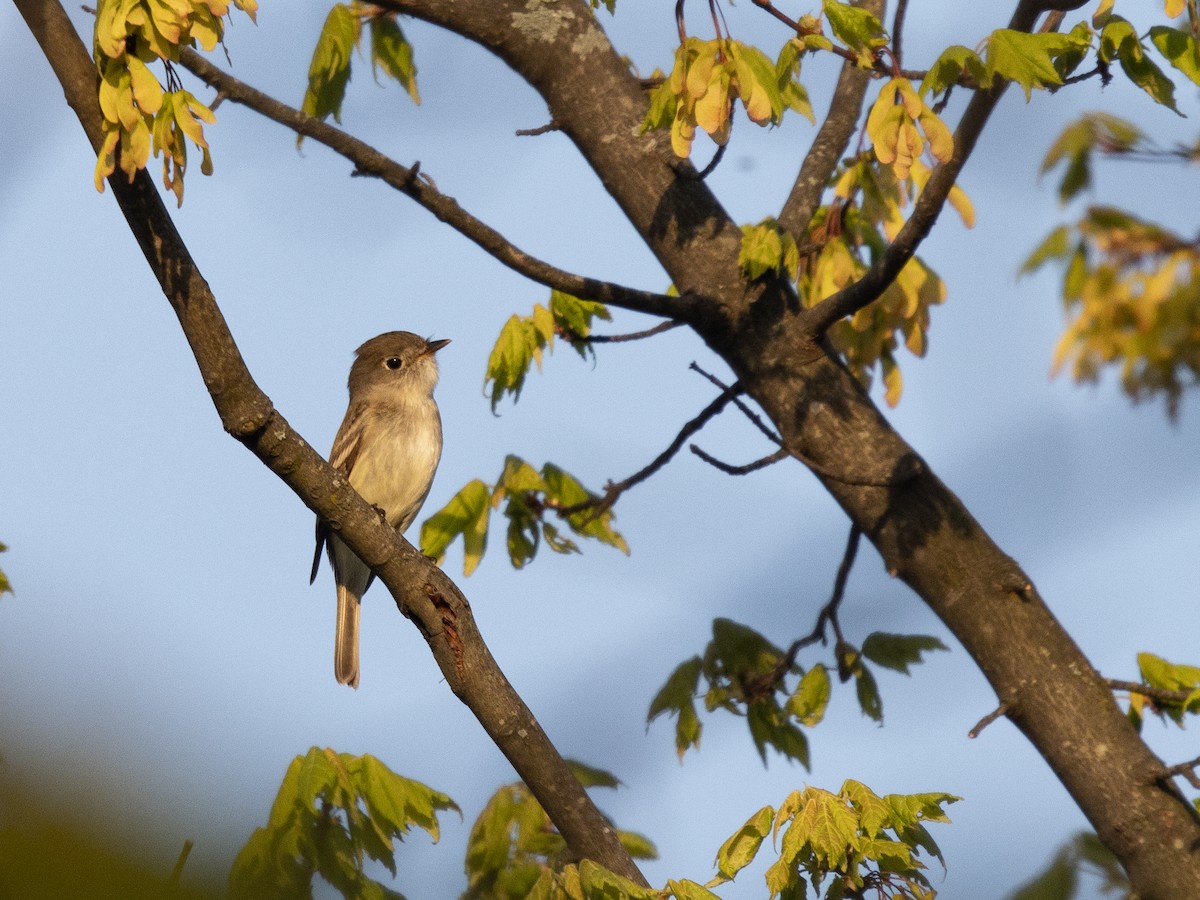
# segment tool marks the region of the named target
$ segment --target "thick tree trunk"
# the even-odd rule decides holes
[[[748,287],[736,271],[740,232],[705,185],[675,160],[664,135],[636,135],[647,105],[645,96],[583,1],[548,4],[540,0],[393,0],[386,5],[443,26],[493,50],[542,94],[557,125],[570,137],[680,289],[696,295],[681,316],[732,366],[748,392],[772,418],[791,451],[842,477],[818,476],[850,517],[875,544],[891,572],[904,579],[956,635],[992,684],[1007,716],[1027,735],[1126,869],[1140,898],[1200,898],[1200,818],[1163,774],[1164,766],[1135,733],[1100,676],[1054,617],[1018,565],[996,546],[966,509],[895,432],[843,366],[827,354],[786,286]],[[1029,29],[1043,6],[1021,2],[1013,26]]]

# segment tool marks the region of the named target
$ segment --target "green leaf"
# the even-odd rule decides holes
[[[647,837],[638,833],[618,829],[617,835],[622,845],[631,856],[636,859],[654,860],[658,859],[659,855],[656,845]]]
[[[726,618],[716,618],[713,623],[713,636],[709,653],[722,661],[724,670],[732,676],[747,674],[765,674],[771,672],[783,656],[783,651],[774,645],[758,632],[751,628]]]
[[[512,394],[514,401],[518,399],[531,364],[535,361],[540,365],[542,349],[546,346],[549,340],[538,326],[536,318],[523,318],[514,314],[505,323],[489,356],[485,378],[485,389],[489,394],[493,412],[506,393]]]
[[[614,516],[612,509],[608,507],[597,517],[593,509],[587,509],[567,515],[567,522],[575,533],[590,537],[629,554],[629,548],[623,537],[611,527]],[[564,507],[573,506],[595,498],[580,482],[571,475],[553,464],[547,463],[541,473],[546,485],[546,497]]]
[[[1024,262],[1019,272],[1022,275],[1034,272],[1050,261],[1060,261],[1066,259],[1071,252],[1070,241],[1071,230],[1064,225],[1058,227],[1051,232]]]
[[[1033,88],[1043,88],[1062,84],[1062,77],[1053,63],[1057,57],[1076,50],[1080,39],[1074,34],[1043,33],[1033,34],[1007,29],[998,29],[991,34],[987,44],[986,57],[989,72],[1015,82],[1022,87],[1028,102]]]
[[[855,780],[846,780],[839,793],[851,802],[859,816],[860,827],[867,837],[874,839],[883,829],[894,826],[892,808],[887,802],[872,791],[864,784]]]
[[[794,282],[798,276],[799,264],[799,253],[794,237],[782,229],[774,219],[767,218],[756,225],[741,225],[742,238],[738,263],[743,276],[752,281],[769,274],[787,275]]]
[[[413,49],[403,33],[394,16],[378,15],[370,19],[371,43],[371,56],[373,71],[383,70],[385,74],[400,83],[407,91],[414,103],[420,104],[420,98],[416,80],[416,68],[413,57]]]
[[[380,760],[369,756],[357,757],[314,747],[303,757],[296,757],[288,767],[265,828],[257,829],[237,857],[229,877],[231,897],[312,896],[312,880],[316,874],[346,896],[396,898],[401,896],[365,875],[365,859],[379,861],[395,875],[394,842],[415,825],[438,837],[437,809],[458,809],[446,795],[390,771]]]
[[[775,810],[770,806],[764,806],[746,821],[742,827],[723,843],[716,856],[715,863],[720,881],[730,881],[755,858],[765,838],[770,834],[774,820]]]
[[[464,545],[464,575],[470,575],[478,565],[486,549],[487,531],[491,506],[489,488],[482,480],[476,479],[462,488],[444,507],[424,522],[421,531],[421,542],[423,553],[442,561],[446,550],[456,537],[462,534]]]
[[[1200,687],[1200,667],[1171,663],[1151,653],[1144,652],[1138,654],[1137,659],[1140,671],[1144,680],[1151,686],[1173,691],[1189,691]]]
[[[784,107],[799,113],[815,124],[815,118],[806,88],[799,82],[800,68],[800,55],[804,47],[798,40],[793,39],[786,42],[782,48],[775,64],[775,73],[781,101]]]
[[[868,69],[874,62],[874,49],[882,46],[887,43],[887,35],[879,19],[868,11],[855,6],[833,0],[823,0],[822,9],[834,35],[858,54],[858,66]]]
[[[784,105],[775,64],[764,54],[754,46],[735,41],[728,41],[728,49],[736,74],[737,89],[749,117],[758,124],[777,124],[781,121]]]
[[[796,830],[805,843],[800,846],[809,850],[819,866],[826,870],[844,870],[849,860],[849,853],[859,847],[858,819],[854,811],[839,797],[825,790],[809,788],[804,791],[805,803],[790,824],[783,843],[784,855],[795,840],[789,841],[789,835]]]
[[[855,673],[857,697],[863,713],[875,721],[881,723],[883,718],[882,709],[882,700],[872,673],[865,666],[859,665]]]
[[[817,725],[823,717],[831,695],[831,684],[828,672],[824,665],[817,664],[802,677],[795,690],[788,700],[785,708],[788,713],[796,717],[804,725],[810,727]]]
[[[659,896],[658,892],[650,888],[645,888],[587,859],[580,861],[578,871],[586,900],[658,900]]]
[[[325,21],[315,47],[308,75],[308,83],[301,108],[304,113],[323,120],[331,114],[340,123],[340,111],[351,72],[351,54],[359,39],[359,20],[347,4],[340,3],[333,6]],[[297,138],[298,147],[303,139],[302,135]]]
[[[1200,85],[1200,50],[1193,36],[1188,32],[1166,26],[1152,26],[1149,31],[1152,43],[1171,64],[1175,68],[1196,84]]]
[[[609,771],[589,766],[576,760],[567,760],[568,765],[576,779],[586,788],[598,787],[617,788],[621,783],[618,778]]]
[[[984,89],[991,87],[993,75],[976,52],[965,46],[955,45],[944,50],[930,68],[920,86],[918,93],[922,95],[928,92],[935,95],[958,83],[964,74],[970,82]]]
[[[697,691],[702,662],[699,656],[695,656],[678,665],[652,700],[647,715],[647,724],[665,712],[677,712],[692,704]]]
[[[710,891],[705,887],[686,879],[679,881],[671,879],[667,883],[667,888],[677,900],[722,900],[719,896]]]
[[[554,326],[580,355],[586,358],[591,349],[585,339],[591,335],[593,319],[598,318],[608,321],[612,320],[611,314],[605,305],[599,302],[581,299],[557,290],[552,290],[549,305]]]
[[[772,699],[752,701],[747,708],[747,724],[756,748],[764,764],[767,764],[766,747],[771,746],[787,758],[800,762],[806,769],[810,768],[810,758],[807,738],[800,729],[788,721],[782,709]]]
[[[909,674],[909,665],[922,663],[922,653],[935,650],[949,650],[938,638],[924,635],[903,635],[875,632],[867,637],[861,648],[864,656],[878,664],[905,674]]]
[[[1121,17],[1113,15],[1102,30],[1098,54],[1101,61],[1109,62],[1115,59],[1119,61],[1123,70],[1128,77],[1158,103],[1181,115],[1175,104],[1173,83],[1146,54],[1139,38],[1131,23]]]

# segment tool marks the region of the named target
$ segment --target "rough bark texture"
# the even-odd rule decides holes
[[[675,313],[732,366],[743,386],[770,416],[791,452],[819,464],[822,482],[887,563],[946,623],[987,676],[1009,718],[1027,735],[1127,870],[1140,898],[1191,900],[1200,896],[1200,821],[1117,707],[1111,692],[1054,617],[1018,565],[998,548],[955,496],[891,427],[842,365],[824,350],[821,334],[830,321],[878,295],[933,225],[948,190],[1003,91],[974,96],[957,131],[955,161],[935,172],[904,233],[862,283],[811,311],[804,310],[787,284],[746,285],[737,271],[740,231],[702,181],[674,158],[665,135],[636,136],[647,99],[582,0],[390,0],[383,5],[443,26],[489,48],[541,93],[556,124],[568,135],[679,288],[690,297]],[[186,330],[226,429],[245,443],[317,512],[336,523],[364,559],[381,563],[380,575],[425,633],[455,692],[471,707],[506,753],[524,751],[533,718],[503,681],[474,629],[466,602],[450,582],[395,539],[292,432],[252,383],[203,283],[173,233],[156,230],[153,189],[143,177],[129,190],[115,191]],[[637,873],[612,850],[612,831],[593,815],[571,819],[573,799],[561,792],[560,765],[546,741],[521,757],[520,772],[577,851],[616,870]],[[94,72],[76,58],[65,66],[64,35],[41,39],[61,7],[42,0],[15,0],[62,77],[70,103],[86,126],[95,113]],[[801,230],[813,206],[812,174],[829,165],[827,149],[804,169],[785,211],[790,229]],[[1010,26],[1028,31],[1052,4],[1021,1]],[[861,103],[860,85],[843,78],[842,102]],[[828,143],[836,148],[839,130],[830,130]]]
[[[890,570],[912,587],[954,633],[990,681],[1007,714],[1037,748],[1129,874],[1141,898],[1200,898],[1200,823],[1190,805],[1162,776],[1164,765],[1134,732],[1098,673],[1054,617],[1019,566],[996,546],[967,510],[891,427],[845,369],[828,355],[787,285],[750,289],[737,274],[738,230],[704,183],[685,176],[663,136],[635,137],[647,101],[584,3],[548,3],[541,0],[392,0],[387,5],[443,26],[491,49],[541,93],[555,122],[570,137],[680,289],[703,298],[682,317],[732,366],[747,390],[770,416],[791,450],[847,477],[845,481],[818,476],[849,516],[875,544]],[[927,192],[948,187],[972,148],[997,97],[982,92],[973,97],[956,136],[955,163],[934,174]],[[1045,6],[1022,1],[1010,26],[1030,31]],[[936,219],[936,208],[910,237],[913,250]]]

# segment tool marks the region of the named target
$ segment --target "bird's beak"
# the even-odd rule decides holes
[[[424,355],[432,355],[450,343],[450,340],[446,339],[440,339],[438,340],[427,340]]]

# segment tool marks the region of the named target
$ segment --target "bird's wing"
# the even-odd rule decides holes
[[[350,407],[336,436],[329,458],[330,465],[342,471],[348,478],[359,455],[366,424],[365,405],[360,403]],[[310,578],[310,584],[314,581],[318,572],[323,548],[330,535],[330,530],[327,524],[318,517],[316,524],[316,544]]]

